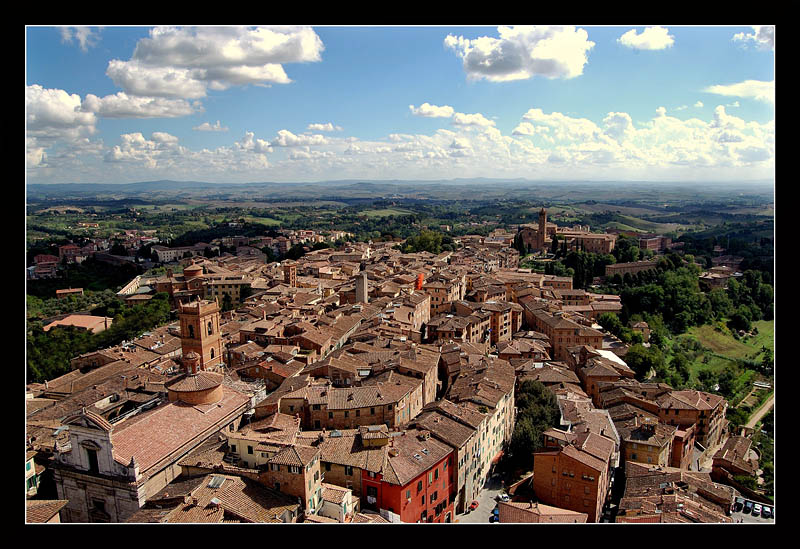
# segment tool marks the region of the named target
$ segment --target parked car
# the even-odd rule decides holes
[[[761,516],[764,518],[771,518],[773,515],[773,509],[769,506],[764,505],[762,511]]]
[[[491,517],[493,518],[493,522],[495,523],[499,523],[499,508],[495,507],[493,510]]]
[[[502,493],[503,494],[498,494],[495,498],[496,501],[508,502],[510,500],[510,496],[509,498],[508,494]]]
[[[744,498],[738,497],[736,499],[735,497],[734,507],[734,511],[739,513],[742,509],[744,505]]]
[[[753,508],[754,503],[752,501],[746,500],[743,507],[743,512],[747,514],[750,514]]]
[[[752,515],[754,516],[758,516],[760,515],[762,510],[762,506],[759,504],[755,504],[752,511]]]
[[[469,507],[470,511],[472,511],[478,508],[479,504],[479,501],[477,500],[473,500],[470,505]]]

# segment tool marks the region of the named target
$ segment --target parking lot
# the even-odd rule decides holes
[[[731,517],[737,524],[738,522],[745,523],[766,523],[764,524],[774,523],[775,506],[770,506],[773,511],[773,516],[770,518],[764,518],[761,516],[754,516],[750,513],[745,513],[744,510],[732,512]],[[751,504],[755,504],[756,502],[751,501]],[[746,502],[751,500],[745,500]]]

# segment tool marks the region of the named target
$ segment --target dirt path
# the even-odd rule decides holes
[[[774,404],[774,391],[765,402],[751,417],[751,418],[746,425],[747,428],[754,428],[758,421],[771,410]]]

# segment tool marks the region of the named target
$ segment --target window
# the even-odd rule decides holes
[[[424,493],[421,497],[421,504],[424,505],[425,505],[425,495]]]
[[[410,499],[411,497],[411,492],[412,491],[408,490],[406,492],[406,499]]]
[[[345,410],[347,411],[344,411],[344,416],[345,418],[349,417],[349,411]]]
[[[355,410],[355,413],[356,417],[360,417],[360,410],[356,409],[358,410]]]
[[[348,476],[352,476],[353,474],[353,470],[352,466],[345,466],[345,474]]]
[[[193,338],[195,337],[194,333],[194,329],[193,325],[188,325],[189,338]]]
[[[328,414],[328,418],[331,419],[333,418],[333,412],[329,412]]]
[[[312,404],[312,409],[315,410],[320,410],[321,406],[320,404],[314,404],[313,406]]]
[[[212,323],[210,320],[207,325],[207,329],[208,335],[212,335],[213,334],[213,330]]]
[[[431,497],[430,502],[433,503],[437,500],[438,496],[438,491],[434,491],[434,492]]]
[[[86,449],[89,465],[89,471],[93,473],[99,473],[99,467],[97,455],[97,451],[92,449]]]
[[[387,405],[387,409],[391,411],[392,409],[392,404],[388,404],[390,405]]]
[[[421,480],[419,480],[417,486],[417,493],[421,492],[422,490],[422,486],[423,484]]]
[[[375,408],[373,407],[370,408],[370,413],[371,415],[375,415]]]
[[[210,358],[212,358],[212,360],[215,356],[214,348],[212,347],[210,350]]]
[[[249,454],[253,454],[253,447],[250,445],[248,445],[247,448],[247,453]]]
[[[331,469],[331,464],[326,462],[324,465],[326,471],[330,471]]]
[[[237,453],[236,445],[235,444],[231,444],[230,447],[230,451],[233,453]]]
[[[289,405],[289,410],[290,412],[294,411],[294,407],[293,405]]]
[[[434,478],[438,480],[439,476],[439,472],[438,468],[434,470]]]

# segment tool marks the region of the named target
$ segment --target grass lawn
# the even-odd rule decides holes
[[[412,214],[415,212],[408,210],[389,208],[388,209],[366,210],[359,213],[368,217],[379,217],[398,216]]]
[[[276,219],[267,217],[262,217],[246,216],[244,218],[247,222],[261,224],[267,226],[279,226],[281,223],[281,221]]]
[[[758,335],[738,340],[734,339],[726,329],[721,332],[716,331],[713,325],[707,325],[691,328],[684,337],[695,339],[709,351],[698,355],[694,362],[689,365],[692,379],[696,379],[699,371],[708,369],[720,374],[737,359],[760,359],[762,345],[774,350],[774,321],[757,321],[753,325],[758,328]],[[755,372],[749,372],[751,376]],[[707,358],[707,362],[702,361]]]

